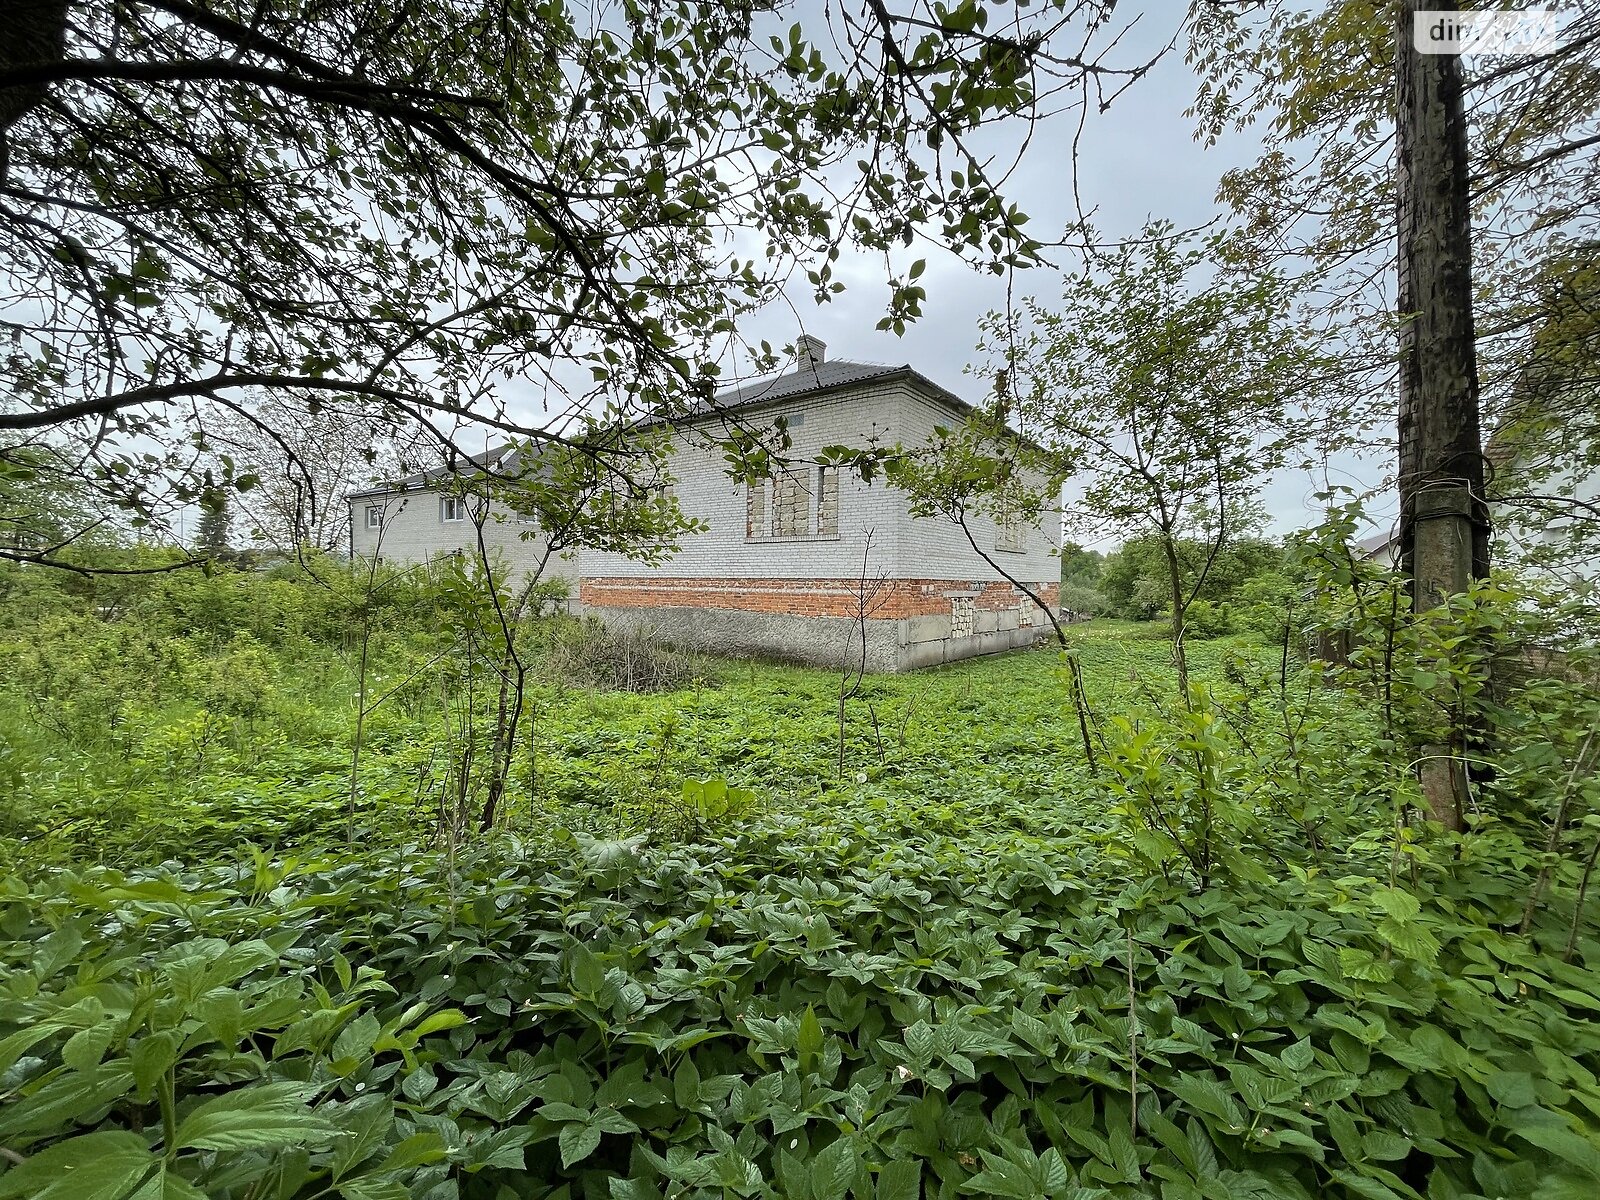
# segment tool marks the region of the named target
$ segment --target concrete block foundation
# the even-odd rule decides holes
[[[656,588],[632,579],[615,582],[584,580],[582,610],[614,627],[646,630],[663,641],[712,653],[757,656],[833,668],[860,661],[864,628],[867,670],[876,674],[901,672],[1034,645],[1049,622],[1025,594],[1010,585],[956,581],[896,581],[880,596],[864,623],[854,617],[860,601],[853,581],[709,581],[703,590],[689,580],[663,580]],[[1053,604],[1054,587],[1041,584],[1035,591]]]

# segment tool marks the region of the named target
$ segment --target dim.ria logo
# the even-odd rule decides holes
[[[1547,54],[1558,47],[1578,15],[1575,11],[1559,9],[1533,9],[1519,12],[1460,12],[1452,10],[1420,10],[1414,14],[1413,33],[1416,48],[1420,53],[1498,56],[1518,56]]]

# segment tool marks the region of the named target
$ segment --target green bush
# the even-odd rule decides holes
[[[1104,594],[1096,589],[1075,585],[1064,585],[1060,592],[1060,606],[1062,610],[1079,618],[1091,618],[1108,614],[1111,610],[1110,602]]]
[[[1232,607],[1225,603],[1215,603],[1204,600],[1195,600],[1185,612],[1185,628],[1188,636],[1197,639],[1217,638],[1234,631],[1233,612]]]

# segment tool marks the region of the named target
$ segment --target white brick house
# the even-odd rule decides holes
[[[1049,627],[1043,612],[1004,576],[1011,575],[1051,606],[1058,601],[1059,512],[1052,506],[1001,524],[981,514],[966,519],[973,539],[1005,572],[976,553],[960,525],[941,517],[911,517],[906,494],[879,480],[867,485],[853,474],[813,463],[825,445],[927,445],[936,438],[935,427],[959,425],[972,407],[910,367],[827,360],[822,342],[801,338],[801,364],[783,375],[721,394],[706,414],[674,433],[673,491],[682,512],[707,524],[666,563],[652,566],[612,553],[582,550],[548,568],[569,582],[580,610],[615,624],[650,626],[666,636],[736,653],[757,653],[834,666],[862,649],[857,618],[865,606],[867,662],[874,671],[900,671],[1030,644]],[[352,553],[411,561],[476,545],[475,525],[430,481],[416,476],[403,484],[352,495]],[[747,427],[786,421],[792,466],[752,485],[728,478],[721,448],[729,412]],[[515,569],[537,563],[543,544],[520,539],[528,527],[490,522],[484,534]]]

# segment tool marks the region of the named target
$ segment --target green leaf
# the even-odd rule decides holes
[[[243,999],[238,991],[218,989],[203,996],[193,1005],[193,1010],[222,1045],[231,1048],[237,1046],[242,1039],[244,1015]]]
[[[1041,1053],[1049,1053],[1054,1049],[1056,1040],[1049,1027],[1042,1021],[1017,1009],[1011,1013],[1011,1027],[1023,1041]]]
[[[343,1029],[335,1040],[331,1054],[333,1061],[372,1058],[374,1045],[382,1031],[380,1022],[374,1014],[363,1013]]]
[[[1014,1162],[988,1151],[983,1151],[984,1168],[965,1181],[964,1189],[1007,1198],[1011,1200],[1032,1200],[1041,1193],[1029,1169],[1021,1164]]]
[[[1390,917],[1399,922],[1409,922],[1421,913],[1421,905],[1417,897],[1408,892],[1391,888],[1376,888],[1370,894],[1371,902]]]
[[[394,1105],[387,1096],[375,1095],[361,1098],[345,1106],[335,1115],[340,1131],[335,1143],[332,1164],[333,1179],[337,1180],[374,1155],[383,1144],[394,1125]]]
[[[316,1090],[309,1085],[279,1081],[230,1093],[203,1103],[187,1115],[176,1130],[176,1147],[221,1150],[268,1149],[325,1142],[333,1130],[310,1110],[305,1101]]]
[[[108,1021],[76,1033],[67,1041],[62,1051],[62,1061],[76,1071],[90,1070],[101,1062],[115,1032],[116,1023]]]
[[[660,1188],[646,1180],[638,1178],[623,1178],[612,1176],[608,1182],[610,1200],[662,1200],[662,1193]]]
[[[447,1157],[448,1152],[442,1137],[435,1131],[429,1130],[411,1135],[396,1145],[378,1167],[381,1172],[392,1173],[438,1162]]]
[[[1543,1109],[1519,1109],[1506,1121],[1517,1135],[1555,1156],[1559,1162],[1583,1171],[1596,1179],[1600,1179],[1600,1144],[1570,1128],[1560,1116]]]
[[[572,991],[577,995],[592,998],[597,997],[604,985],[604,970],[596,957],[584,945],[578,944],[569,949],[568,960]]]
[[[92,1197],[110,1199],[122,1196],[148,1172],[157,1161],[139,1135],[123,1131],[101,1131],[63,1140],[28,1156],[24,1163],[8,1168],[0,1178],[0,1200],[23,1196],[51,1196],[53,1200],[88,1200]]]
[[[1241,1129],[1245,1123],[1243,1113],[1236,1100],[1214,1080],[1199,1075],[1184,1075],[1170,1084],[1170,1090],[1192,1109],[1217,1119],[1233,1130]]]
[[[58,1032],[57,1028],[51,1025],[41,1023],[28,1028],[24,1028],[0,1041],[0,1074],[10,1070],[20,1057],[35,1045]]]
[[[1315,1057],[1314,1047],[1308,1038],[1303,1038],[1284,1050],[1282,1057],[1284,1065],[1290,1069],[1297,1072],[1303,1071],[1310,1067]]]
[[[674,1100],[678,1108],[687,1111],[692,1110],[699,1102],[701,1076],[692,1058],[686,1054],[673,1078]]]
[[[175,1035],[168,1030],[146,1035],[133,1045],[130,1054],[131,1067],[134,1082],[142,1095],[148,1095],[177,1060],[177,1044]]]
[[[574,1122],[563,1126],[558,1137],[558,1142],[563,1167],[567,1168],[588,1158],[599,1146],[603,1134],[598,1127]]]
[[[431,1015],[424,1020],[412,1031],[418,1039],[432,1034],[461,1026],[468,1023],[470,1018],[458,1009],[450,1008]]]
[[[1496,1102],[1511,1108],[1522,1108],[1537,1104],[1538,1098],[1532,1076],[1525,1072],[1498,1072],[1486,1082],[1487,1089]]]
[[[809,1177],[814,1200],[843,1200],[856,1178],[856,1156],[850,1138],[842,1136],[812,1157]]]
[[[160,1200],[212,1200],[205,1193],[182,1176],[178,1175],[170,1165],[164,1164],[160,1177]],[[138,1197],[130,1197],[130,1200],[138,1200]]]
[[[102,1110],[133,1088],[132,1076],[124,1062],[98,1065],[89,1071],[64,1073],[52,1078],[23,1102],[11,1101],[0,1117],[0,1138],[49,1131],[69,1126]]]
[[[84,945],[83,937],[75,928],[68,926],[53,932],[34,945],[32,956],[32,966],[35,977],[42,982],[49,980],[78,956]]]
[[[412,1194],[410,1189],[397,1180],[365,1177],[361,1177],[339,1184],[339,1195],[346,1200],[411,1200]]]
[[[918,1020],[905,1030],[904,1041],[912,1064],[920,1067],[927,1066],[931,1061],[935,1044],[933,1032],[930,1026],[924,1021]]]
[[[909,1160],[896,1160],[884,1164],[878,1172],[875,1189],[875,1200],[919,1200],[921,1189],[920,1185],[921,1167],[918,1162]]]
[[[803,1069],[810,1069],[809,1064],[813,1064],[825,1045],[825,1034],[813,1007],[808,1005],[799,1023],[796,1046]]]

